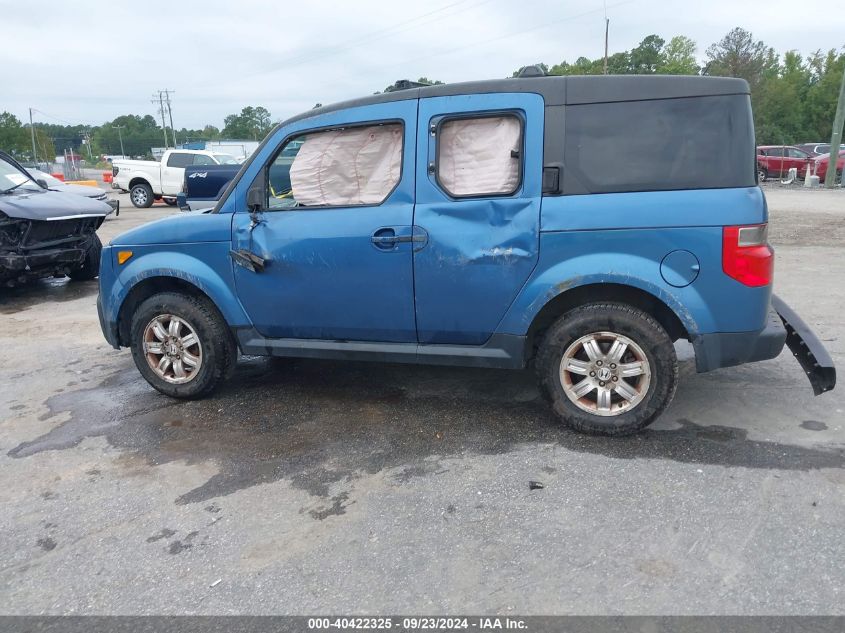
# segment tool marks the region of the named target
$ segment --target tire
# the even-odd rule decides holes
[[[135,208],[147,208],[151,207],[154,201],[154,196],[151,187],[146,183],[140,183],[133,186],[130,190],[130,200]]]
[[[168,292],[155,295],[143,301],[132,316],[130,327],[130,344],[134,361],[139,371],[151,386],[160,392],[173,398],[188,399],[200,398],[212,392],[224,378],[228,377],[234,368],[237,357],[237,347],[232,334],[219,311],[208,299]],[[160,368],[168,350],[175,352],[170,358],[178,359],[184,378],[178,376],[176,359],[164,364],[164,377],[152,367],[157,360]],[[180,337],[184,349],[168,348],[174,332]],[[169,328],[174,318],[179,324],[174,331]],[[196,342],[187,342],[190,334],[195,336]],[[158,335],[155,320],[162,328]],[[158,336],[163,332],[166,336]]]
[[[758,181],[760,183],[765,182],[768,178],[768,172],[766,168],[759,165],[757,169]]]
[[[87,249],[84,261],[80,267],[70,272],[69,276],[72,281],[89,281],[97,278],[99,274],[100,261],[102,248],[102,244],[98,235],[94,232],[92,240]]]
[[[164,202],[169,206],[173,207],[177,205],[177,202],[175,198],[163,198]]]
[[[578,431],[596,435],[619,436],[635,433],[652,423],[667,407],[674,396],[678,380],[678,364],[673,342],[659,323],[644,311],[622,303],[596,303],[578,307],[561,316],[547,331],[540,345],[535,361],[535,366],[542,391],[551,403],[553,410],[565,424]],[[616,340],[627,345],[620,358],[615,357],[611,348]],[[577,388],[581,381],[592,381],[593,386],[580,397]],[[562,371],[564,357],[573,371]],[[589,340],[597,342],[598,348],[593,347]],[[591,382],[584,382],[585,388],[591,387]],[[627,369],[629,376],[621,375]]]

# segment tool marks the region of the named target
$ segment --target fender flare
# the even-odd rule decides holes
[[[547,269],[528,281],[510,307],[502,321],[498,331],[522,335],[526,334],[543,308],[568,292],[589,285],[612,284],[634,288],[650,295],[664,304],[675,315],[691,337],[702,331],[708,331],[713,322],[713,316],[708,305],[693,286],[674,288],[672,293],[664,287],[645,278],[640,272],[646,267],[653,268],[655,262],[642,258],[629,256],[614,262],[622,272],[613,272],[582,275],[575,271],[599,268],[592,262],[584,261],[596,255],[588,255],[566,261]]]
[[[201,260],[193,256],[172,250],[161,250],[153,253],[143,254],[130,264],[120,277],[119,283],[113,285],[112,294],[105,303],[113,308],[111,318],[116,322],[127,298],[139,285],[151,279],[179,280],[192,286],[209,298],[220,312],[230,327],[246,326],[251,323],[236,293],[232,292],[234,281],[231,275],[231,267],[227,265],[228,278]],[[228,243],[224,247],[228,250]]]

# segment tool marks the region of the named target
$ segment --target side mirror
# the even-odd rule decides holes
[[[253,186],[248,190],[247,197],[247,207],[250,212],[256,212],[261,210],[264,205],[264,193],[259,187]]]
[[[42,188],[47,189],[48,189],[48,185],[45,179],[37,179],[36,181]]]

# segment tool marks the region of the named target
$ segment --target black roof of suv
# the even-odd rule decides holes
[[[512,92],[528,92],[541,94],[547,106],[630,101],[676,98],[744,94],[750,94],[748,83],[744,79],[719,77],[652,75],[610,75],[606,76],[555,76],[514,78],[476,81],[408,88],[336,103],[311,110],[287,119],[284,124],[325,113],[353,107],[411,99],[472,94]]]

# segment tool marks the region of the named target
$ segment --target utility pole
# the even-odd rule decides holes
[[[154,94],[151,103],[155,104],[158,100],[159,108],[159,112],[161,116],[162,126],[164,135],[165,145],[165,149],[169,147],[168,142],[167,130],[165,120],[165,112],[162,91],[160,90],[157,96]]]
[[[843,126],[845,124],[845,72],[844,70],[840,89],[836,112],[833,125],[833,130],[831,140],[831,150],[829,156],[828,169],[826,174],[825,183],[825,188],[833,188],[835,180],[836,170],[842,140]]]
[[[170,95],[171,92],[175,93],[176,92],[165,88],[164,92],[170,122],[171,132],[173,139],[174,148],[177,145],[175,129],[172,118],[172,113]]]
[[[89,160],[93,160],[92,152],[91,147],[90,131],[86,130],[84,133],[86,141],[86,145],[88,150],[89,156]]]
[[[609,24],[609,18],[605,17],[606,26],[605,35],[604,61],[603,70],[603,74],[606,75],[608,74],[608,46]]]
[[[35,134],[32,116],[32,109],[30,106],[29,110],[29,114],[31,133],[32,146],[33,156],[33,161],[37,163],[37,159],[35,138]]]
[[[125,157],[125,153],[123,144],[122,139],[122,135],[121,130],[127,126],[112,126],[113,129],[117,129],[118,131],[120,143],[121,153],[122,156]]]

